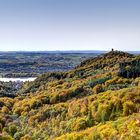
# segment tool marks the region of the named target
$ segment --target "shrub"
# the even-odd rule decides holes
[[[124,103],[123,106],[123,115],[126,116],[131,114],[135,112],[136,111],[134,103],[132,101],[128,101]]]
[[[106,82],[107,80],[111,79],[111,76],[106,77],[97,79],[96,79],[89,81],[89,86],[93,88],[95,86],[98,84],[102,84]]]
[[[1,112],[2,110],[2,113],[8,114],[9,113],[9,109],[5,106],[3,106]]]
[[[102,85],[100,84],[96,85],[93,89],[93,93],[97,94],[103,91]]]
[[[32,138],[28,135],[26,135],[24,136],[19,140],[32,140]]]
[[[15,139],[10,136],[0,136],[0,140],[13,140]]]
[[[99,105],[98,110],[95,115],[95,120],[98,122],[104,122],[109,120],[111,114],[111,110],[109,105],[103,104],[104,105]]]
[[[14,135],[17,131],[17,126],[13,125],[10,125],[9,127],[9,131],[12,136],[14,136]]]
[[[75,131],[77,131],[85,129],[87,127],[87,123],[86,118],[79,118],[74,122],[73,129]]]

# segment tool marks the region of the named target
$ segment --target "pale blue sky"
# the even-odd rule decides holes
[[[28,51],[39,50],[109,50],[113,48],[121,50],[140,50],[140,0],[0,0],[0,51],[30,50]]]

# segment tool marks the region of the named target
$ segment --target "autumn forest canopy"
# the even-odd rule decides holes
[[[37,62],[36,60],[36,56],[33,56],[32,61],[34,69],[40,69],[39,65],[41,61],[43,69],[41,73],[34,71],[34,74],[38,77],[35,81],[23,83],[20,88],[14,89],[14,83],[6,83],[0,82],[1,95],[0,100],[0,140],[139,140],[140,138],[140,55],[135,55],[125,52],[113,50],[104,54],[96,54],[96,57],[91,54],[81,57],[77,55],[70,58],[69,55],[63,55],[62,59],[64,63],[69,62],[70,69],[61,63],[64,69],[60,71],[51,71],[44,73],[44,69],[49,66],[45,66],[46,60],[41,54]],[[5,94],[4,89],[8,92],[13,90],[15,96]],[[23,65],[19,65],[24,61],[21,56],[17,58],[22,62],[18,64],[22,69]],[[28,75],[30,68],[30,64],[25,65]],[[59,66],[59,64],[53,63],[53,66]],[[14,58],[10,64],[15,63]],[[6,67],[7,73],[9,69]],[[13,71],[17,69],[13,67]],[[9,76],[5,71],[5,75]],[[51,62],[51,57],[48,58]],[[7,59],[3,59],[4,62]],[[14,75],[16,76],[19,72]]]

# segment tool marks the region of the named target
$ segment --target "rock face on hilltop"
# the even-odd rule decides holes
[[[117,51],[112,51],[100,56],[86,60],[74,69],[66,72],[53,72],[44,74],[36,79],[35,81],[26,83],[21,90],[17,93],[17,97],[13,99],[9,98],[0,98],[0,105],[1,109],[0,114],[0,128],[2,133],[2,137],[7,137],[10,139],[28,139],[65,140],[83,140],[114,139],[118,140],[123,139],[140,139],[139,131],[140,127],[139,119],[140,97],[139,87],[140,83],[140,65],[139,56],[135,56],[128,53]]]

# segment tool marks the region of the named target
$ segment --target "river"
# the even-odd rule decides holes
[[[33,81],[37,78],[35,77],[28,77],[26,78],[0,78],[0,81],[7,82],[11,82],[9,81],[14,82],[18,82],[19,81],[20,82]]]

